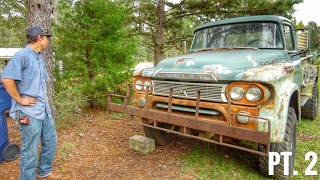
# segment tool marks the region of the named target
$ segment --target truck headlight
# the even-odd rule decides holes
[[[255,102],[259,100],[262,96],[262,93],[260,89],[256,87],[249,87],[246,92],[246,99],[251,102]]]
[[[142,91],[143,86],[143,82],[139,80],[135,82],[135,86],[136,90],[140,91],[141,89]]]
[[[271,94],[269,88],[272,88],[272,86],[269,86],[258,83],[252,82],[233,82],[228,85],[226,89],[226,95],[228,99],[228,101],[230,101],[234,104],[250,106],[256,106],[260,104],[261,104],[269,99]]]
[[[146,80],[144,83],[144,88],[143,86],[144,90],[147,90],[147,87],[150,92],[152,84],[149,80]]]
[[[235,100],[239,100],[242,99],[243,95],[244,97],[244,89],[242,87],[236,86],[231,88],[230,93],[231,99]]]
[[[148,94],[152,94],[153,88],[152,80],[149,78],[138,77],[134,79],[133,83],[134,89],[136,93],[146,93],[147,89],[148,90]],[[150,88],[147,88],[148,87]]]

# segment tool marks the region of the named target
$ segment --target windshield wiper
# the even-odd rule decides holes
[[[245,50],[246,49],[257,50],[260,48],[254,47],[234,47],[230,48],[210,48],[195,50],[191,50],[188,52],[196,52],[211,51],[215,51],[230,50],[236,50],[238,49],[243,50],[241,49]]]
[[[259,50],[259,48],[255,47],[235,47],[231,49],[246,49]]]

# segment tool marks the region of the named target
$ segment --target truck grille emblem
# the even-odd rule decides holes
[[[179,95],[181,94],[185,94],[183,95],[188,96],[185,90],[181,87],[179,87],[179,92],[180,90]]]

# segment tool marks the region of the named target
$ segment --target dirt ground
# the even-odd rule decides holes
[[[73,120],[74,122],[68,125],[62,125],[58,132],[58,149],[54,164],[54,170],[62,175],[63,179],[118,179],[197,179],[193,173],[183,171],[183,165],[179,162],[180,157],[191,148],[194,141],[184,138],[178,138],[177,141],[166,146],[156,146],[156,150],[150,154],[144,155],[138,153],[130,149],[128,143],[128,139],[134,135],[143,135],[143,129],[138,119],[131,121],[118,120],[108,117],[104,111],[99,111],[95,112],[87,112],[79,115]],[[19,158],[11,162],[4,162],[0,164],[0,179],[11,179],[16,180],[19,176]],[[20,145],[20,135],[16,124],[9,118],[8,125],[10,142]]]

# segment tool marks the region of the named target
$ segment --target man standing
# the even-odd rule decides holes
[[[19,121],[19,128],[22,139],[22,144],[20,162],[20,180],[33,180],[36,176],[36,171],[38,177],[43,178],[60,179],[57,175],[52,174],[52,164],[57,146],[57,137],[54,122],[46,93],[46,83],[49,79],[44,60],[40,52],[46,48],[49,39],[51,35],[46,32],[43,28],[36,26],[28,29],[27,32],[27,37],[28,45],[23,49],[15,54],[12,59],[5,68],[1,76],[1,79],[5,88],[12,98],[12,106],[10,112],[11,117]],[[40,156],[38,159],[38,146],[41,142],[41,149]]]

